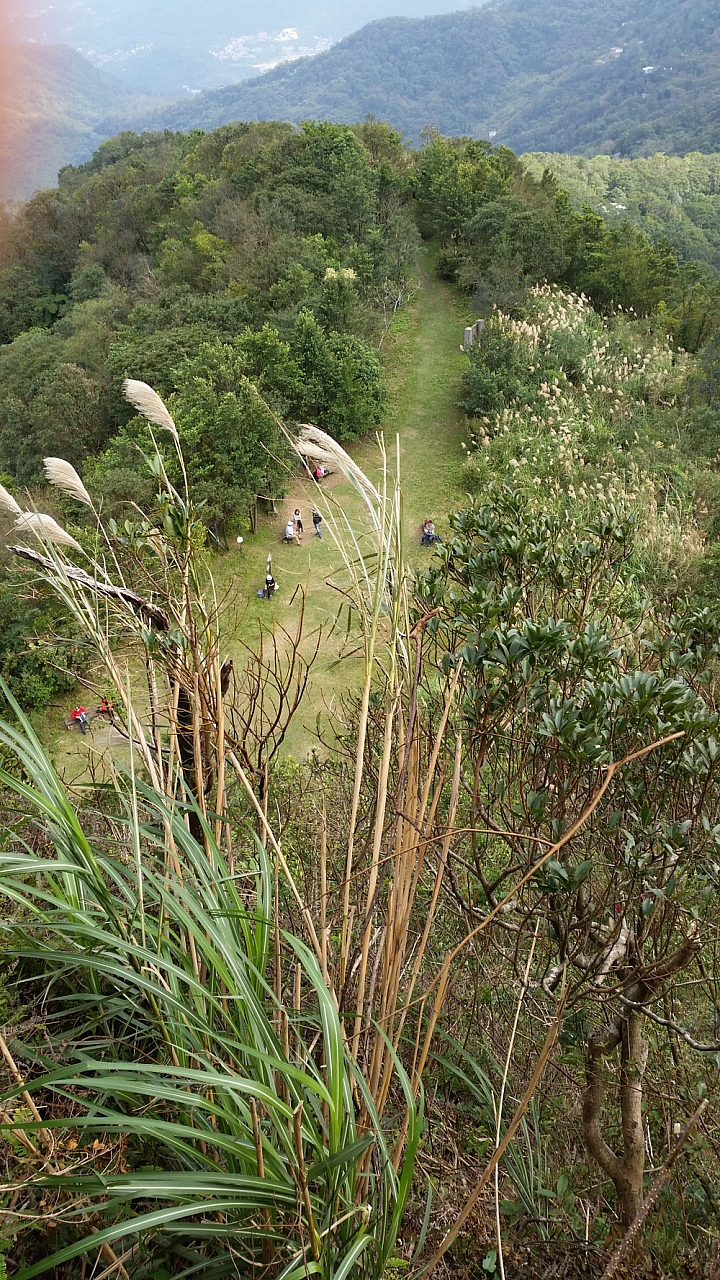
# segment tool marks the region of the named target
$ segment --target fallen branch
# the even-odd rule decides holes
[[[170,619],[165,610],[149,601],[130,589],[103,582],[91,576],[79,567],[63,562],[62,573],[70,580],[106,598],[115,599],[137,610],[151,620],[161,631],[167,631],[170,626]],[[14,554],[35,564],[54,577],[58,576],[58,565],[51,559],[23,546],[10,546],[9,550]]]

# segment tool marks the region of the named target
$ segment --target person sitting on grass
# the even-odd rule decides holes
[[[434,523],[432,519],[426,518],[423,523],[422,530],[421,545],[426,545],[431,546],[436,541],[442,543],[442,538],[436,533]]]
[[[271,599],[276,589],[277,585],[272,573],[268,571],[265,578],[265,596],[267,599]]]

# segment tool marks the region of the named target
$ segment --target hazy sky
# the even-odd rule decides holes
[[[120,78],[131,89],[177,96],[243,79],[273,67],[279,62],[319,52],[374,19],[392,16],[418,17],[472,7],[473,0],[266,0],[261,4],[247,0],[0,0],[0,33],[4,38],[68,44],[89,58],[95,66]]]
[[[13,13],[15,34],[41,40],[60,40],[80,46],[93,45],[104,48],[139,41],[200,42],[226,42],[236,37],[261,33],[276,36],[282,29],[291,28],[320,37],[338,38],[377,18],[396,15],[418,16],[472,7],[461,0],[275,0],[265,0],[261,5],[243,0],[54,0],[0,0],[6,14]]]

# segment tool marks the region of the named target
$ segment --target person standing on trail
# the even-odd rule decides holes
[[[322,517],[314,507],[312,510],[312,518],[315,532],[319,539],[322,540],[322,532],[321,527]]]
[[[294,521],[295,531],[298,537],[303,534],[304,530],[301,513],[299,509],[295,509],[294,516]]]

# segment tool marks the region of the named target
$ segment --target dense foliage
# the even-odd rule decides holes
[[[342,439],[361,433],[378,422],[383,400],[378,360],[369,342],[376,336],[385,297],[402,291],[416,233],[406,211],[408,160],[397,137],[381,125],[352,129],[310,124],[298,133],[283,125],[236,125],[209,135],[126,135],[104,145],[87,165],[64,172],[59,190],[35,197],[5,230],[0,288],[0,375],[4,387],[0,415],[0,450],[6,470],[24,484],[39,480],[42,456],[59,454],[76,464],[100,453],[130,417],[118,391],[125,375],[149,381],[165,396],[190,396],[195,433],[202,429],[197,377],[208,376],[201,348],[212,347],[215,362],[234,361],[234,374],[214,378],[214,393],[232,394],[227,379],[250,377],[274,411],[290,421],[309,418]],[[226,515],[240,516],[257,487],[257,477],[238,471],[234,504],[225,502]]]
[[[656,243],[665,237],[674,246],[681,260],[707,264],[716,269],[720,268],[720,213],[717,206],[720,189],[720,156],[693,153],[680,157],[661,154],[630,160],[604,154],[590,158],[539,152],[521,156],[522,162],[533,176],[540,180],[545,169],[551,170],[578,210],[586,205],[611,225],[628,220]]]
[[[585,206],[578,213],[550,169],[544,169],[538,180],[510,150],[464,139],[447,139],[432,133],[417,160],[413,178],[421,231],[439,241],[438,270],[458,283],[473,297],[473,304],[485,313],[495,305],[510,313],[521,314],[528,289],[540,281],[555,281],[590,296],[597,309],[607,311],[619,307],[643,316],[660,312],[682,346],[693,351],[706,342],[717,323],[718,302],[715,282],[693,263],[680,264],[672,246],[666,238],[654,244],[628,220],[610,224]]]
[[[230,126],[211,135],[124,135],[103,145],[89,164],[64,171],[59,189],[38,195],[2,226],[0,257],[0,461],[9,485],[37,486],[42,480],[42,458],[57,455],[84,469],[109,514],[126,516],[126,503],[150,500],[154,485],[142,456],[150,444],[148,433],[119,393],[125,376],[150,382],[171,404],[186,449],[192,493],[214,533],[246,523],[255,494],[277,496],[285,484],[287,443],[278,422],[312,421],[341,440],[361,435],[379,423],[385,395],[376,345],[388,314],[403,295],[417,234],[408,210],[410,161],[397,136],[380,124],[355,128],[308,124],[299,132],[281,124]],[[40,704],[65,681],[63,655],[56,653],[57,680],[38,653],[23,660],[36,674],[19,676],[16,627],[3,629],[0,652],[8,651],[4,669],[26,705]],[[30,604],[21,617],[27,637],[52,629],[42,607]]]

